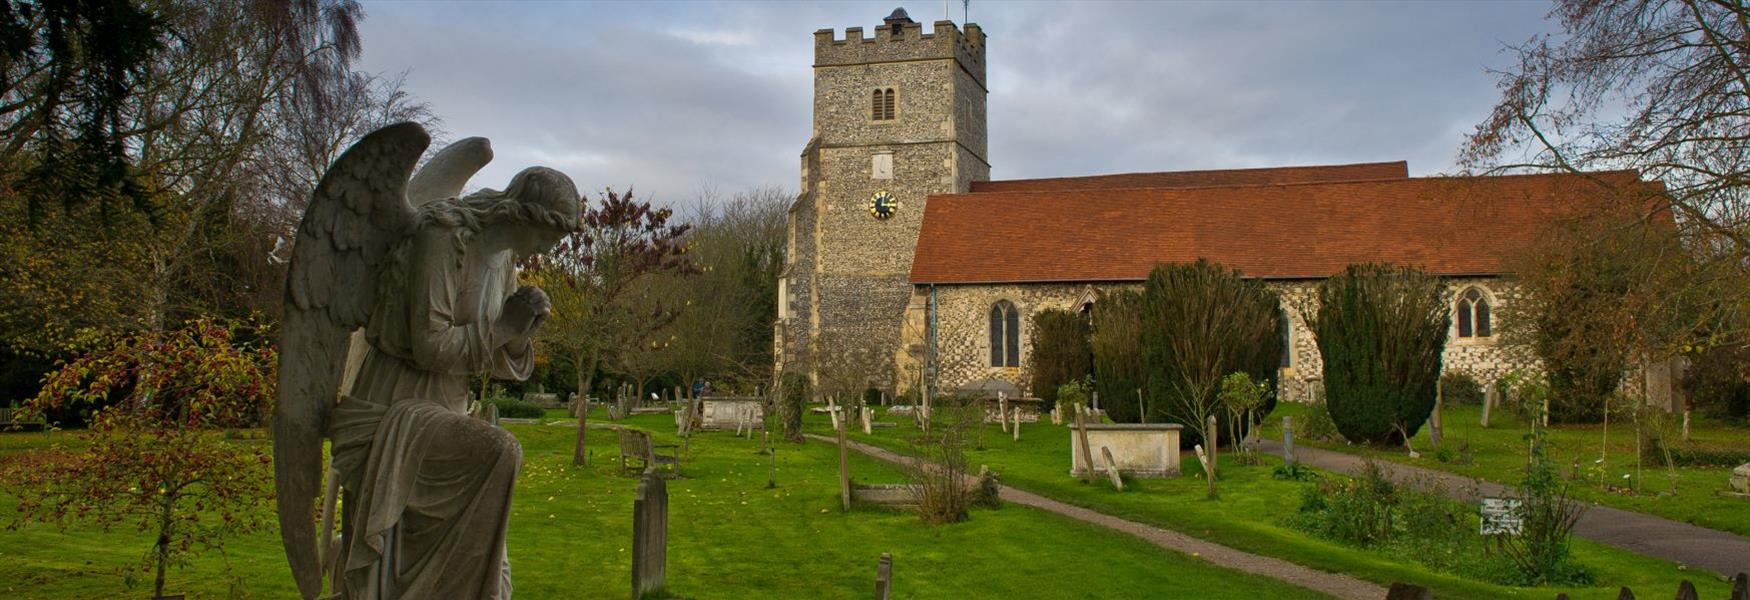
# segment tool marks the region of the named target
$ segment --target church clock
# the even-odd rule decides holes
[[[883,190],[872,195],[869,201],[869,211],[871,215],[878,219],[884,220],[893,216],[899,207],[899,202],[890,192]]]

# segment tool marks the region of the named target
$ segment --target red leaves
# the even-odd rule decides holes
[[[271,412],[272,386],[277,366],[277,353],[270,343],[238,343],[238,331],[250,330],[263,339],[266,333],[250,322],[223,323],[212,319],[198,319],[175,331],[143,333],[117,341],[112,347],[82,356],[46,376],[40,395],[25,402],[25,410],[37,415],[71,406],[84,405],[98,410],[93,429],[116,427],[237,427],[254,425]],[[111,405],[113,397],[125,394],[117,404]]]

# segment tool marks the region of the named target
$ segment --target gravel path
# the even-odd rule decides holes
[[[1689,567],[1706,569],[1725,575],[1750,572],[1750,538],[1643,513],[1592,504],[1578,522],[1574,533],[1582,537],[1644,555],[1673,561]],[[1501,484],[1434,470],[1376,459],[1376,464],[1396,481],[1419,479],[1436,481],[1455,499],[1474,502],[1473,490],[1482,495],[1500,497],[1510,493],[1510,488]],[[1367,462],[1364,457],[1341,452],[1297,445],[1294,453],[1299,461],[1314,467],[1353,474],[1362,470]],[[1265,451],[1281,457],[1283,447],[1278,442],[1266,441],[1260,447]]]
[[[1386,596],[1387,588],[1346,575],[1326,572],[1278,559],[1253,554],[1172,531],[1112,516],[1089,509],[1068,504],[1006,485],[1001,489],[1001,498],[1008,502],[1035,507],[1086,522],[1107,527],[1149,541],[1163,548],[1198,557],[1213,564],[1279,580],[1341,598],[1353,600],[1377,600]],[[849,448],[875,458],[897,463],[910,463],[916,460],[873,446],[850,440]],[[836,444],[835,439],[808,433],[813,440]]]

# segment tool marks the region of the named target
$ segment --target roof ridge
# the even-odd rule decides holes
[[[1088,175],[1076,175],[1012,179],[988,180],[984,183],[1013,183],[1106,177],[1116,177],[1150,175],[1226,173],[1254,171],[1275,171],[1297,169],[1331,169],[1404,164],[1407,172],[1407,160],[1397,160],[1395,161],[1376,161],[1336,164],[1316,164],[1263,167],[1251,167],[1216,169],[1198,169],[1155,171],[1140,171],[1117,173],[1107,173]]]
[[[1331,186],[1370,183],[1414,183],[1450,180],[1481,182],[1505,179],[1558,178],[1594,179],[1602,175],[1632,174],[1637,181],[1642,181],[1639,172],[1633,169],[1617,169],[1612,170],[1577,173],[1564,172],[1554,173],[1515,173],[1492,175],[1437,175],[1418,177],[1398,177],[1305,181],[1179,186],[1151,186],[1042,190],[1009,190],[940,194],[928,194],[929,198],[949,196],[966,197],[985,196],[999,194],[1025,194],[1060,195],[1077,192],[1110,192],[1143,190],[1182,191],[1253,188],[1282,188],[1306,186]]]

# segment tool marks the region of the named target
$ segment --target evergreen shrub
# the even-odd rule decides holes
[[[1354,265],[1320,283],[1317,295],[1318,307],[1303,307],[1323,360],[1323,379],[1328,410],[1338,431],[1351,442],[1396,445],[1417,432],[1432,412],[1449,323],[1449,312],[1443,283],[1433,276],[1414,269],[1385,265]]]
[[[1092,355],[1089,345],[1089,317],[1079,312],[1060,309],[1048,309],[1035,314],[1031,320],[1031,352],[1029,358],[1031,377],[1031,390],[1049,406],[1056,403],[1058,387],[1069,382],[1083,379],[1090,374]]]
[[[1094,388],[1102,397],[1102,407],[1113,421],[1121,423],[1140,423],[1141,415],[1137,392],[1143,385],[1141,365],[1140,319],[1141,293],[1134,291],[1124,290],[1108,294],[1093,306],[1089,343],[1094,359]]]
[[[1146,374],[1144,393],[1149,422],[1179,423],[1185,426],[1184,444],[1197,444],[1204,438],[1205,420],[1212,415],[1218,416],[1217,430],[1227,430],[1227,417],[1218,399],[1222,378],[1238,371],[1274,390],[1280,364],[1281,340],[1279,333],[1281,310],[1279,297],[1260,280],[1243,278],[1242,273],[1202,259],[1195,263],[1157,265],[1145,283],[1139,308],[1141,373]],[[1272,394],[1256,414],[1263,417],[1275,407]]]

